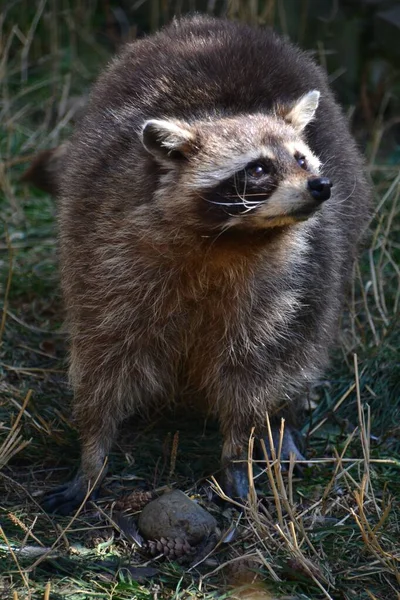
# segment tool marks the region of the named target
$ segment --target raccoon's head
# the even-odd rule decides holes
[[[306,94],[289,107],[278,107],[270,114],[252,114],[186,122],[175,120],[149,120],[143,125],[142,140],[145,148],[161,166],[161,176],[156,199],[166,218],[203,231],[234,227],[242,229],[261,229],[286,226],[309,218],[319,210],[323,202],[329,199],[332,185],[329,179],[320,176],[320,162],[302,138],[302,132],[315,115],[320,93],[314,90]]]

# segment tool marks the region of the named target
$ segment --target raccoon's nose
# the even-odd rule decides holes
[[[328,178],[313,178],[308,180],[308,189],[314,199],[320,202],[326,201],[330,198],[331,192],[331,188],[333,184],[331,182]]]

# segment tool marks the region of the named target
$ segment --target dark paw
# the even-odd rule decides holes
[[[73,513],[83,502],[87,494],[88,488],[82,480],[77,478],[70,482],[51,491],[45,494],[42,503],[44,510],[49,513],[56,513],[62,515],[67,515]],[[92,492],[88,499],[95,499],[98,494],[98,490]]]
[[[247,463],[232,463],[227,465],[218,479],[222,489],[226,495],[233,500],[242,502],[247,500],[249,490],[248,471]]]
[[[265,435],[257,440],[254,450],[255,457],[261,461],[266,461],[265,451],[270,462],[279,455],[282,470],[288,470],[291,456],[293,454],[296,461],[302,461],[302,464],[295,463],[295,471],[297,475],[301,475],[303,471],[303,467],[306,466],[305,459],[297,444],[298,433],[287,425],[284,430],[280,449],[280,426],[271,426],[272,438],[274,451],[271,450],[269,436]],[[228,457],[223,458],[224,467],[218,481],[224,493],[233,500],[244,502],[248,499],[249,487],[247,453],[243,452],[241,456],[242,460],[235,462],[233,458],[227,465]],[[265,468],[264,465],[253,463],[252,467],[255,481]],[[235,457],[239,459],[240,453]]]
[[[298,434],[288,426],[285,426],[280,453],[280,461],[283,461],[281,465],[283,470],[287,470],[289,466],[290,457],[293,453],[296,461],[305,461],[306,459],[298,447],[298,444],[296,440]],[[274,450],[275,455],[278,459],[280,436],[280,426],[271,426]],[[267,434],[263,439],[269,460],[272,460],[273,456],[271,449],[269,437]],[[296,462],[295,469],[296,473],[300,475],[302,474],[304,466],[308,466],[303,462],[303,464],[297,464]],[[259,455],[261,459],[265,457],[262,451]]]

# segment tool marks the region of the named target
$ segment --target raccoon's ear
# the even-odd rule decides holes
[[[161,120],[153,119],[145,122],[142,131],[142,142],[146,150],[157,158],[164,160],[187,157],[192,152],[195,139],[195,135],[189,125],[174,120]]]
[[[285,116],[285,120],[288,122],[299,132],[303,131],[308,124],[314,117],[319,103],[320,93],[318,90],[312,90],[304,95],[296,102],[291,106],[289,111]]]

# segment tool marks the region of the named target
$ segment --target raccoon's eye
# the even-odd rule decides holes
[[[249,165],[245,168],[246,174],[247,174],[254,178],[259,178],[267,174],[268,172],[267,167],[264,165],[260,163],[254,163]]]
[[[304,156],[297,154],[295,157],[297,162],[302,169],[307,170],[308,168],[308,164],[306,159]]]

